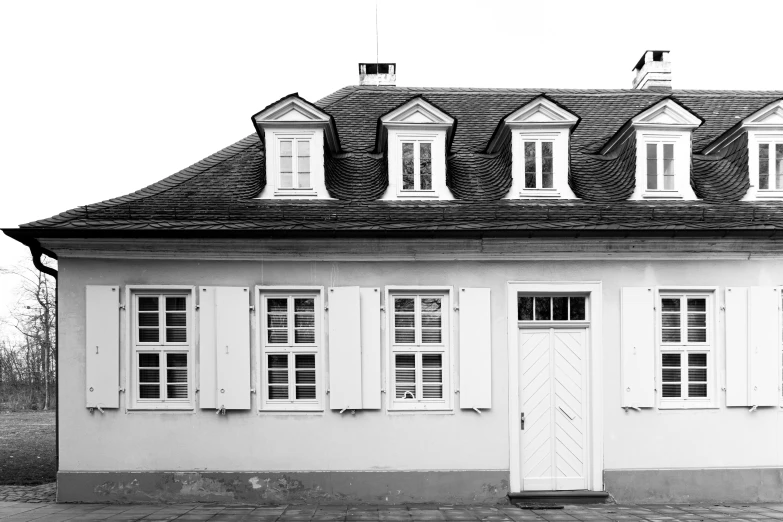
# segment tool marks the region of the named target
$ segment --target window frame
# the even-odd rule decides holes
[[[510,194],[511,198],[548,199],[552,198],[573,199],[577,198],[572,193],[568,184],[570,133],[569,128],[534,129],[523,129],[515,129],[512,140],[512,170],[513,186]],[[526,159],[524,142],[536,142],[536,188],[525,187],[525,175]],[[552,188],[547,188],[540,187],[543,183],[543,157],[541,151],[543,142],[552,142]]]
[[[317,142],[315,138],[316,130],[288,130],[278,129],[271,132],[273,140],[271,163],[273,167],[271,174],[273,180],[275,196],[305,196],[314,197],[318,195],[315,186],[314,161],[319,155],[314,146]],[[299,141],[308,141],[310,145],[310,187],[298,188],[298,155],[294,154],[298,151],[298,146]],[[282,188],[280,155],[281,151],[281,145],[282,141],[295,141],[297,145],[292,147],[292,183],[294,187]]]
[[[127,285],[125,290],[126,328],[126,399],[126,409],[144,411],[195,411],[195,399],[197,362],[195,312],[195,287],[187,285]],[[165,297],[186,296],[186,310],[187,318],[186,333],[188,341],[184,343],[166,342],[151,343],[138,341],[138,300],[140,296],[157,296],[164,299],[158,311],[161,316],[165,316]],[[188,355],[187,373],[188,379],[188,399],[143,399],[139,398],[138,355],[144,353],[160,353],[159,364],[160,377],[163,378],[166,370],[165,355],[169,353],[184,353]],[[159,322],[159,329],[165,332],[165,325]],[[165,385],[165,380],[159,380],[162,390]]]
[[[388,286],[385,293],[386,313],[386,353],[383,359],[386,367],[386,406],[388,414],[453,414],[453,395],[456,388],[455,373],[454,331],[455,325],[453,314],[454,307],[453,294],[453,287],[447,286]],[[398,297],[443,297],[441,308],[441,329],[442,335],[440,344],[433,344],[431,349],[425,344],[394,343],[394,300]],[[416,374],[421,376],[421,354],[438,353],[444,354],[441,362],[442,374],[443,400],[426,400],[422,398],[410,402],[397,400],[395,396],[395,354],[416,354]],[[424,384],[417,378],[416,385],[418,391]],[[418,305],[417,318],[420,313]],[[420,319],[415,324],[420,325]],[[420,330],[420,326],[416,330]]]
[[[720,363],[718,328],[719,319],[718,291],[718,287],[657,287],[655,293],[655,359],[656,405],[658,409],[713,409],[719,407],[718,388],[717,382],[719,374],[718,370]],[[690,343],[686,340],[679,343],[662,343],[662,299],[668,296],[677,297],[687,301],[687,298],[706,298],[706,343]],[[682,353],[680,361],[681,377],[683,369],[687,370],[687,354],[692,353],[707,353],[707,397],[683,398],[663,398],[662,355],[666,353]],[[681,321],[681,333],[686,333]],[[679,312],[687,316],[687,310]]]
[[[643,159],[642,163],[643,167],[643,174],[641,178],[643,182],[643,196],[682,198],[678,187],[680,183],[679,178],[685,174],[680,174],[682,163],[678,153],[678,146],[682,135],[668,135],[656,134],[654,135],[647,135],[640,146]],[[657,164],[656,183],[657,188],[653,189],[648,188],[647,184],[648,176],[648,145],[655,145],[657,153],[656,164]],[[673,179],[673,189],[660,188],[665,186],[664,163],[665,159],[665,145],[672,145],[672,163],[674,172]]]
[[[775,188],[760,189],[760,166],[759,149],[761,145],[768,144],[770,150],[767,156],[772,160],[769,164],[769,171],[768,175],[771,183],[774,178],[772,172],[774,163],[775,145],[783,144],[783,132],[770,129],[761,131],[748,130],[748,135],[749,171],[752,189],[754,189],[756,199],[779,199],[783,198],[783,185]]]
[[[323,302],[324,286],[276,286],[256,285],[255,290],[256,330],[255,366],[256,370],[257,408],[260,413],[290,412],[317,413],[324,413],[324,391],[328,377],[325,362],[325,308]],[[291,342],[271,345],[266,341],[268,329],[267,320],[267,299],[283,297],[291,300],[301,297],[314,298],[315,342],[311,344]],[[295,364],[295,354],[311,354],[315,354],[316,390],[316,398],[312,400],[295,399],[277,400],[268,398],[268,354],[288,354],[289,391],[296,388],[291,376],[296,374]],[[289,320],[288,329],[289,335],[293,335],[294,324]],[[294,310],[288,309],[287,314],[295,314]],[[294,340],[289,336],[289,341]]]
[[[434,131],[419,131],[398,129],[392,129],[393,132],[389,132],[389,137],[393,138],[390,148],[390,177],[394,177],[396,188],[396,194],[398,198],[431,198],[438,199],[443,188],[440,185],[442,176],[445,181],[445,172],[441,172],[440,164],[444,162],[441,153],[441,142],[445,143],[445,131],[440,132]],[[430,151],[431,157],[431,189],[403,189],[403,143],[419,143],[418,147],[414,146],[414,159],[420,159],[420,143],[429,143],[431,147]],[[420,186],[420,160],[418,164],[414,161],[414,186]]]

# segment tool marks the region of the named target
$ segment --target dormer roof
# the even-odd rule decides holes
[[[540,127],[574,128],[579,122],[581,118],[545,95],[542,94],[518,108],[501,120],[487,146],[486,153],[491,154],[496,152],[504,141],[509,131],[514,128]]]
[[[323,129],[326,142],[332,152],[336,153],[340,151],[340,145],[334,118],[330,115],[310,102],[301,97],[296,93],[292,93],[271,104],[252,116],[252,120],[261,141],[264,141],[264,128],[300,128],[317,127]]]
[[[443,110],[431,103],[422,96],[417,96],[410,99],[381,116],[378,120],[375,149],[377,153],[384,150],[386,146],[386,129],[393,127],[420,127],[446,129],[446,138],[447,148],[450,147],[457,121],[456,119]]]
[[[757,130],[768,129],[783,129],[783,99],[779,99],[755,111],[743,119],[718,137],[701,151],[702,154],[707,155],[715,153],[735,141],[738,136],[749,129]]]

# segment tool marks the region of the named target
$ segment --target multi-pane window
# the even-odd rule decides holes
[[[449,362],[448,299],[447,295],[402,294],[391,296],[391,345],[390,376],[392,383],[391,409],[447,409],[450,403],[448,395],[449,383]]]
[[[675,185],[674,178],[675,174],[674,155],[674,143],[646,143],[646,162],[647,184],[647,190],[666,190],[671,191],[675,190]]]
[[[319,357],[320,351],[320,295],[308,293],[280,294],[263,294],[262,355],[262,381],[264,391],[262,409],[320,409],[321,405],[319,392],[321,373]]]
[[[667,293],[660,296],[659,309],[660,375],[662,404],[666,401],[695,399],[704,401],[710,398],[712,356],[713,358],[711,327],[711,294],[671,294]]]
[[[758,146],[759,155],[758,159],[759,163],[759,190],[783,190],[783,143],[760,143]]]
[[[402,153],[402,182],[401,186],[403,191],[416,191],[433,190],[432,169],[432,141],[407,140],[401,141]]]
[[[523,142],[524,158],[524,189],[552,189],[554,181],[553,179],[554,171],[553,161],[554,141],[534,140],[526,138]]]
[[[190,294],[144,293],[133,294],[133,346],[134,390],[133,399],[137,407],[186,406],[190,404],[191,394],[192,341],[191,337]]]
[[[586,302],[587,298],[583,296],[518,296],[517,300],[518,308],[518,321],[584,321],[587,319],[586,314]]]
[[[279,140],[278,144],[279,156],[279,181],[278,188],[285,190],[308,189],[312,189],[311,172],[311,144],[309,138],[285,138]]]

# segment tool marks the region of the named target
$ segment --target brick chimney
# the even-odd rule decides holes
[[[359,85],[387,85],[394,86],[396,83],[396,63],[359,63],[359,76],[360,81]]]
[[[657,50],[647,50],[633,69],[634,77],[632,84],[632,89],[668,90],[672,90],[671,79],[671,63],[669,60],[669,51]]]

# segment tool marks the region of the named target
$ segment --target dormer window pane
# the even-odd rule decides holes
[[[769,189],[769,144],[759,144],[759,189],[765,190]]]
[[[779,190],[783,189],[783,144],[779,143],[775,145],[776,155],[775,161],[776,169],[776,173],[777,189]]]
[[[432,172],[431,167],[432,163],[431,156],[431,143],[420,143],[420,181],[422,190],[432,190]]]
[[[553,142],[542,142],[542,188],[553,188]]]
[[[414,143],[402,143],[403,161],[403,190],[414,190]]]
[[[647,190],[657,190],[657,144],[647,144],[646,148],[647,150]]]
[[[524,144],[524,148],[525,180],[525,188],[536,188],[536,166],[535,149],[536,143],[526,141]]]
[[[293,170],[292,151],[293,141],[280,141],[280,188],[293,188]]]
[[[674,144],[663,144],[663,156],[664,178],[664,190],[674,190]]]
[[[297,160],[298,182],[298,188],[311,188],[310,179],[310,145],[309,141],[297,141]]]

